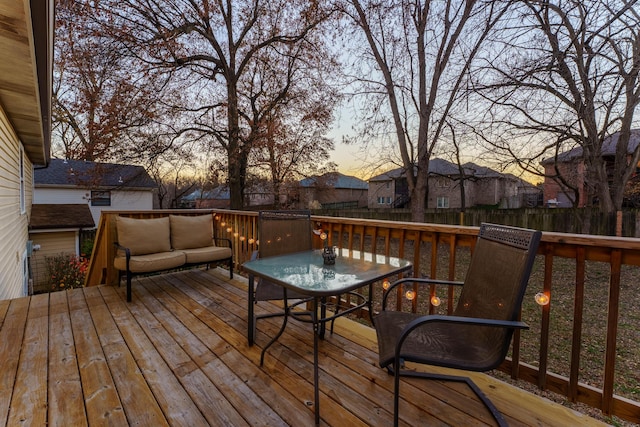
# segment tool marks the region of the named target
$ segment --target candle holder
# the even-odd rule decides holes
[[[335,248],[331,246],[324,246],[322,254],[325,266],[326,265],[333,265],[335,264],[336,256]]]

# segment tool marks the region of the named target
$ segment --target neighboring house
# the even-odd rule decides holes
[[[33,204],[73,205],[84,204],[88,205],[95,224],[99,224],[101,210],[146,210],[153,209],[154,196],[157,186],[143,167],[139,166],[93,162],[78,160],[51,159],[48,168],[35,169]]]
[[[462,166],[463,174],[458,166],[443,159],[432,159],[429,164],[429,176],[427,208],[462,208],[462,201],[461,182],[464,186],[464,193],[465,207],[469,207],[487,205],[508,208],[515,208],[531,205],[531,200],[537,200],[538,189],[533,185],[511,174],[503,174],[486,167],[480,166],[473,163],[467,163]],[[369,181],[369,187],[368,208],[392,208],[407,207],[410,201],[407,179],[403,168],[398,168],[373,177]]]
[[[583,147],[578,147],[559,154],[554,158],[545,159],[541,163],[545,171],[545,179],[543,185],[543,197],[545,205],[556,207],[584,207],[591,204],[586,200],[586,170],[583,158]],[[602,156],[606,163],[607,170],[611,173],[613,171],[616,146],[618,141],[619,131],[604,140],[602,148]],[[630,156],[640,143],[640,129],[632,129],[627,152]],[[561,175],[563,180],[567,182],[568,186],[563,184],[560,179],[551,177]],[[578,189],[577,204],[575,192],[572,188]]]
[[[189,194],[181,199],[181,206],[185,208],[200,209],[230,209],[230,194],[229,189],[226,185],[222,185],[210,190],[204,190],[198,189]]]
[[[308,208],[317,206],[319,204],[323,209],[342,208],[359,208],[367,206],[367,196],[369,186],[367,182],[352,176],[345,175],[338,172],[330,172],[320,176],[316,176],[304,179],[299,182],[298,194],[295,203],[299,208]]]
[[[230,192],[227,185],[221,185],[211,190],[206,190],[198,189],[189,194],[181,199],[181,206],[186,208],[207,209],[215,208],[216,209],[230,209]],[[273,206],[274,202],[273,187],[267,182],[259,182],[246,187],[244,193],[244,207],[261,206]]]
[[[2,58],[0,62],[0,299],[9,299],[28,295],[29,283],[28,222],[31,214],[33,169],[35,165],[46,165],[49,161],[51,125],[51,92],[53,48],[53,0],[39,0],[23,1],[9,0],[0,0],[2,28],[0,32],[0,50]]]
[[[29,234],[32,244],[31,268],[33,283],[33,292],[46,291],[50,281],[47,266],[47,257],[54,257],[61,254],[81,256],[80,235],[82,230],[95,228],[95,224],[88,205],[84,204],[33,204],[30,221]]]

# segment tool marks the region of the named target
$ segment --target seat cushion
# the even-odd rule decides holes
[[[176,250],[197,248],[213,246],[213,219],[212,215],[187,216],[181,215],[170,215],[171,233],[171,245]]]
[[[180,251],[170,251],[144,255],[132,256],[130,260],[130,271],[133,273],[143,273],[160,271],[179,267],[185,264],[185,254]],[[123,256],[117,256],[114,260],[114,265],[117,270],[126,270],[126,258]]]
[[[209,246],[209,247],[182,250],[186,257],[186,263],[191,264],[213,262],[233,257],[232,256],[232,252],[230,248],[226,247]]]
[[[130,249],[132,255],[142,255],[166,252],[171,251],[170,232],[170,223],[168,217],[149,219],[140,219],[123,217],[117,216],[116,221],[118,243],[123,246]]]

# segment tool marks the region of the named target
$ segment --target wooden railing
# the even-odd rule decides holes
[[[514,379],[523,380],[566,397],[569,401],[580,402],[599,409],[606,415],[613,415],[640,424],[640,402],[617,394],[616,385],[628,376],[637,377],[634,363],[640,358],[635,345],[629,353],[629,342],[638,342],[638,325],[633,323],[620,329],[625,302],[637,293],[637,280],[640,276],[640,241],[636,239],[544,232],[523,308],[522,317],[532,328],[528,331],[515,334],[510,358],[499,368]],[[473,249],[478,231],[477,227],[461,227],[431,224],[313,216],[314,227],[328,232],[330,245],[405,258],[413,262],[415,275],[452,280],[463,280],[470,253]],[[171,214],[213,214],[216,236],[233,239],[235,267],[242,274],[241,266],[257,248],[257,213],[225,210],[103,212],[96,238],[86,285],[115,284],[118,276],[112,265],[115,234],[115,216],[157,217]],[[453,308],[454,293],[452,289],[441,294],[446,303],[437,308],[429,303],[430,295],[421,296],[412,301],[414,309],[426,302],[430,312],[450,312]],[[533,302],[535,293],[544,293],[550,297],[550,304],[541,307]],[[616,368],[616,364],[624,364],[628,357],[632,359],[628,370]],[[640,384],[635,382],[635,391],[640,390]],[[631,319],[640,319],[635,311]]]

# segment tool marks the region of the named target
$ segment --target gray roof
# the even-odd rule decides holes
[[[455,164],[444,159],[436,158],[430,160],[429,165],[429,175],[452,176],[458,176],[460,173],[458,165]],[[487,167],[480,166],[470,162],[463,165],[464,170],[466,175],[480,178],[499,177],[504,175]],[[369,179],[370,182],[381,181],[390,181],[404,176],[405,168],[400,167],[373,177]]]
[[[156,188],[156,184],[144,168],[140,166],[94,162],[78,160],[51,159],[47,168],[34,169],[34,182],[36,186],[63,186],[89,188],[119,187],[126,188],[140,188],[151,189]]]
[[[360,189],[364,190],[368,189],[368,184],[367,182],[355,177],[342,174],[338,172],[331,172],[318,176],[306,178],[300,181],[300,187],[311,187],[315,186],[319,183],[338,189]]]
[[[228,186],[222,185],[211,190],[207,190],[203,192],[201,189],[197,189],[191,193],[183,197],[182,200],[186,201],[205,200],[230,200],[230,192]]]
[[[620,132],[616,132],[605,139],[602,146],[602,156],[610,156],[615,155],[616,147],[619,137]],[[583,153],[583,148],[579,146],[573,149],[557,154],[557,162],[568,162],[582,157]],[[632,129],[630,132],[630,137],[627,151],[629,154],[633,153],[640,143],[640,129]],[[552,163],[556,160],[555,157],[550,157],[542,160],[541,165]]]

